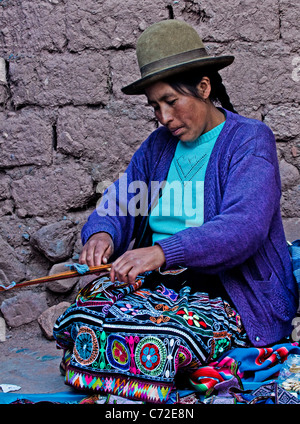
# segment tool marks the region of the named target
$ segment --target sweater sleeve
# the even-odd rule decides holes
[[[140,190],[140,199],[146,199],[148,194],[147,187],[145,180],[146,170],[147,164],[144,163],[145,159],[144,148],[142,145],[134,155],[124,173],[112,184],[106,189],[98,205],[89,217],[82,229],[81,234],[82,242],[84,245],[92,235],[99,232],[106,232],[111,235],[114,243],[114,251],[116,256],[124,252],[128,247],[134,236],[135,228],[139,221],[140,217],[128,212],[128,206],[136,193],[133,189]],[[140,210],[140,214],[147,213],[147,211]],[[141,202],[146,208],[146,200]],[[140,187],[135,187],[137,181]]]
[[[257,139],[252,144],[252,148],[245,149],[245,145],[240,149],[243,153],[238,152],[232,159],[219,213],[201,226],[196,228],[187,228],[168,238],[158,242],[164,252],[166,259],[166,268],[171,268],[175,266],[182,266],[194,268],[205,273],[217,273],[241,264],[259,248],[267,236],[275,210],[279,207],[281,194],[277,163],[274,164],[274,151],[269,155],[259,152],[260,141],[267,141],[262,136],[262,140]]]

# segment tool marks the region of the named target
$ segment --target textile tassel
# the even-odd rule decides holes
[[[16,281],[15,283],[14,281],[9,284],[11,285],[6,286],[2,284],[0,284],[0,288],[4,290],[8,290],[11,289],[16,286]]]
[[[70,268],[70,270],[76,270],[80,275],[84,275],[85,273],[89,271],[89,269],[88,265],[84,264],[74,263],[70,264],[65,264],[65,266]]]

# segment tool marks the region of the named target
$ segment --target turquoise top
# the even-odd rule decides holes
[[[195,141],[189,142],[185,142],[179,141],[168,174],[166,184],[163,189],[162,195],[157,204],[150,214],[149,223],[153,233],[153,244],[157,241],[174,234],[188,227],[197,227],[203,224],[204,216],[204,182],[207,165],[212,151],[216,141],[225,123],[225,122],[198,137]]]

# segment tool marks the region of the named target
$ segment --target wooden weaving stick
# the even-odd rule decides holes
[[[58,280],[70,278],[78,276],[82,276],[90,274],[94,274],[103,271],[109,271],[111,267],[111,264],[105,264],[100,266],[90,267],[84,274],[80,274],[77,270],[72,270],[60,273],[34,279],[19,283],[14,285],[14,286],[6,288],[0,286],[0,291],[5,291],[10,290],[14,288],[17,288],[42,283]]]

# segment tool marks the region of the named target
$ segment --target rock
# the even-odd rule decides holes
[[[206,0],[202,2],[194,1],[174,2],[174,11],[176,18],[179,13],[188,21],[197,28],[202,36],[206,40],[224,43],[237,39],[246,42],[256,42],[263,41],[265,45],[267,41],[274,40],[279,37],[278,14],[278,5],[271,0],[267,0],[262,3],[250,1],[230,1],[225,3],[222,1]],[[238,26],[235,22],[239,22]]]
[[[29,323],[37,319],[41,313],[47,309],[48,307],[44,293],[37,293],[29,291],[22,291],[16,295],[3,301],[0,308],[6,322],[9,327],[17,327],[27,323]]]
[[[292,108],[290,105],[294,102],[296,105],[300,100],[300,91],[297,83],[291,78],[292,70],[291,61],[293,56],[292,47],[279,40],[266,43],[245,43],[245,47],[241,49],[242,43],[238,41],[232,42],[229,47],[227,43],[211,45],[210,53],[213,55],[230,54],[236,56],[233,64],[221,71],[221,74],[231,100],[238,110],[239,105],[243,106],[249,104],[257,106],[272,104],[282,104],[287,103],[288,108]],[[267,80],[262,84],[257,83],[264,75],[268,76]]]
[[[48,283],[47,284],[47,288],[51,291],[55,293],[65,293],[71,290],[75,285],[78,281],[80,277],[78,275],[78,277],[52,281]],[[49,275],[52,275],[68,271],[70,269],[64,265],[71,262],[63,262],[65,263],[61,263],[53,265],[53,266],[49,272]]]
[[[118,173],[124,171],[134,152],[145,138],[154,130],[154,125],[145,120],[127,116],[122,109],[115,104],[117,108],[114,112],[104,109],[94,110],[84,107],[78,107],[76,108],[69,106],[62,109],[59,115],[57,126],[58,135],[57,144],[57,150],[64,154],[72,155],[78,158],[87,159],[94,164],[99,164],[101,169],[97,176],[103,180],[107,180],[108,175],[113,175],[118,178]],[[118,139],[118,143],[114,142]]]
[[[264,122],[271,128],[277,140],[287,141],[299,135],[299,128],[300,114],[299,105],[280,105],[272,108],[266,113]]]
[[[300,14],[300,3],[292,0],[285,0],[280,2],[281,16],[281,20],[280,25],[281,35],[284,41],[288,43],[292,43],[296,41],[299,37],[300,27],[299,19],[298,18]]]
[[[6,84],[7,84],[6,69],[6,63],[4,58],[0,58],[0,82]]]
[[[5,342],[6,340],[6,325],[5,321],[1,316],[0,319],[0,342]]]
[[[26,277],[26,268],[24,264],[19,260],[14,249],[0,236],[0,253],[1,251],[0,260],[0,268],[2,275],[2,279],[5,275],[4,282],[9,283],[13,281],[18,282],[22,280]]]
[[[52,127],[45,119],[43,114],[34,110],[24,109],[16,113],[11,112],[8,117],[6,113],[0,113],[0,144],[2,148],[0,158],[0,167],[8,167],[33,164],[38,165],[50,165],[52,160]]]
[[[285,218],[283,219],[283,223],[286,239],[287,241],[292,242],[300,238],[300,218]]]
[[[67,220],[64,220],[48,225],[42,227],[31,236],[30,243],[47,257],[50,261],[55,262],[63,261],[71,256],[75,240],[74,226],[72,222]]]
[[[139,28],[142,20],[145,27],[160,20],[169,18],[165,0],[156,0],[154,5],[152,0],[134,1],[121,2],[118,0],[103,0],[100,2],[96,0],[86,0],[85,5],[82,9],[80,0],[74,0],[66,3],[67,36],[68,40],[68,48],[72,51],[81,51],[85,49],[99,49],[99,45],[104,49],[111,47],[115,49],[131,45],[135,45],[137,37],[140,33]]]
[[[8,99],[9,96],[8,92],[9,94],[8,88],[4,83],[0,82],[0,104],[4,104]]]
[[[38,318],[38,322],[42,331],[46,338],[50,340],[54,340],[53,333],[53,328],[55,323],[57,319],[71,304],[68,302],[62,302],[49,308],[44,311]]]
[[[72,163],[65,163],[64,166],[42,167],[31,172],[12,182],[12,196],[16,205],[17,210],[22,209],[26,210],[28,215],[33,216],[46,216],[64,213],[71,209],[76,209],[84,207],[94,195],[93,184],[92,179],[85,169],[81,168],[79,164],[71,162]]]
[[[122,51],[123,50],[116,52],[116,54],[112,56],[111,61],[112,88],[114,96],[117,98],[123,98],[125,101],[124,107],[130,103],[130,102],[134,102],[136,104],[140,102],[145,104],[145,99],[141,98],[134,99],[122,93],[121,88],[126,85],[130,82],[136,80],[140,78],[140,74],[139,67],[137,63],[135,51],[133,50],[128,50]],[[144,109],[140,108],[140,112]]]
[[[12,201],[9,199],[5,199],[7,200],[0,200],[0,217],[5,216],[3,215],[8,215],[12,214],[14,209]]]
[[[2,34],[3,36],[1,44],[3,49],[6,53],[5,58],[10,61],[18,61],[25,57],[34,57],[39,50],[61,51],[66,44],[66,21],[64,1],[59,4],[53,4],[49,1],[44,1],[36,3],[29,1],[16,2],[8,0],[1,0],[1,26],[4,30]]]
[[[282,193],[281,206],[281,208],[282,216],[286,218],[299,218],[300,214],[300,185],[291,188],[287,190]]]
[[[282,159],[279,164],[281,178],[282,186],[282,190],[286,190],[294,186],[298,183],[300,178],[300,174],[298,170],[294,165],[290,164],[283,159]]]
[[[109,63],[105,57],[105,53],[93,52],[90,51],[75,55],[68,53],[63,54],[43,53],[30,58],[22,58],[18,63],[12,62],[10,66],[11,86],[15,106],[26,104],[35,104],[41,106],[56,106],[70,104],[78,105],[87,104],[107,104],[109,97],[109,92],[107,84]]]
[[[81,276],[78,282],[77,288],[78,290],[78,292],[82,289],[88,284],[97,278],[100,278],[100,275],[90,274],[89,275],[85,275]]]

